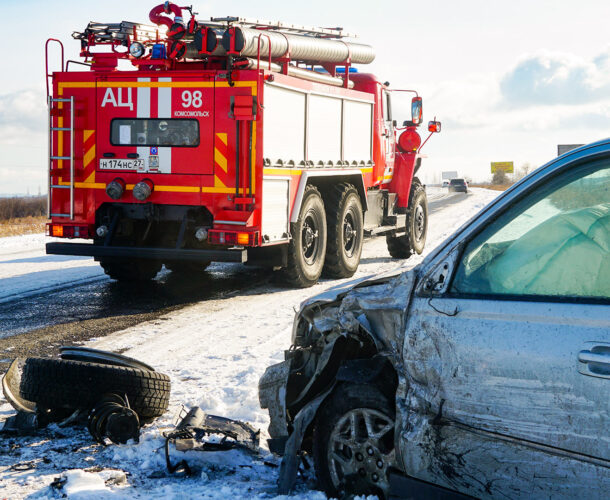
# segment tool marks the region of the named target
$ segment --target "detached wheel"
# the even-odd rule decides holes
[[[122,260],[115,259],[109,260],[103,259],[99,261],[106,274],[111,278],[118,281],[129,282],[148,281],[153,279],[160,270],[162,266],[161,262],[153,260],[144,259]]]
[[[170,380],[167,375],[153,371],[106,364],[41,358],[27,358],[24,363],[19,391],[23,398],[45,408],[52,409],[78,409],[89,410],[104,394],[114,393],[128,398],[130,406],[142,420],[147,420],[160,416],[167,410],[170,396]]]
[[[328,238],[324,270],[324,275],[333,278],[345,278],[353,276],[359,266],[363,243],[363,217],[362,206],[357,190],[352,184],[343,183],[333,188],[328,198],[327,222]]]
[[[299,217],[296,223],[291,225],[291,232],[292,238],[288,246],[287,265],[283,272],[286,282],[292,286],[301,287],[310,287],[318,281],[324,265],[327,241],[327,234],[326,215],[323,201],[319,192],[316,187],[309,185],[305,190]]]
[[[390,235],[386,236],[387,247],[390,254],[393,258],[407,259],[414,253],[421,254],[424,248],[427,235],[428,221],[428,214],[427,199],[425,190],[419,181],[416,177],[413,181],[409,198],[409,205],[406,218],[405,234],[402,236],[396,236]]]
[[[177,261],[168,261],[170,262],[165,262],[165,266],[173,273],[180,274],[200,274],[204,273],[207,268],[212,262]]]
[[[394,431],[395,411],[394,404],[377,387],[370,385],[352,385],[340,386],[324,404],[317,417],[314,429],[313,440],[314,465],[319,483],[329,497],[341,497],[345,495],[378,495],[381,499],[389,493],[388,470],[395,462],[394,445]]]

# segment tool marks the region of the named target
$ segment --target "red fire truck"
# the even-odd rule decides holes
[[[370,46],[345,40],[353,37],[338,28],[322,29],[229,17],[198,21],[191,9],[166,2],[149,12],[153,26],[126,22],[112,24],[90,23],[84,31],[72,34],[81,44],[82,61],[64,63],[61,45],[61,71],[48,74],[48,47],[58,40],[47,40],[47,88],[49,108],[49,236],[90,239],[93,243],[47,242],[47,253],[93,256],[109,276],[118,280],[151,280],[164,265],[175,272],[199,273],[212,261],[242,262],[281,270],[285,282],[297,286],[311,286],[323,274],[334,278],[350,277],[358,267],[364,236],[385,235],[390,254],[398,259],[422,252],[427,232],[427,203],[424,188],[415,175],[420,167],[422,141],[417,131],[422,119],[422,100],[414,90],[396,90],[352,65],[372,63],[375,54]],[[399,128],[392,114],[391,97],[398,92],[412,92],[411,118]],[[439,121],[427,124],[430,134],[441,131]]]

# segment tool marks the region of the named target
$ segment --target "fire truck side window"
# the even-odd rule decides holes
[[[384,121],[389,122],[393,121],[392,120],[391,103],[390,97],[390,93],[384,91],[383,94],[383,109]]]
[[[187,119],[113,119],[111,125],[111,144],[115,146],[162,146],[185,147],[195,147],[199,145],[199,124],[197,120]]]

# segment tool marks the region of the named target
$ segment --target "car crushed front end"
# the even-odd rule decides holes
[[[404,381],[399,370],[403,340],[405,314],[416,280],[416,269],[396,275],[379,276],[358,283],[352,287],[343,286],[332,289],[303,303],[294,320],[291,348],[285,352],[285,361],[268,368],[259,383],[259,396],[262,407],[268,409],[270,414],[269,447],[271,451],[283,455],[279,484],[279,493],[287,493],[293,486],[296,478],[300,451],[312,453],[312,437],[319,409],[340,384],[373,384],[394,404],[396,395],[404,392]],[[387,478],[378,476],[382,491],[387,487]],[[345,477],[337,480],[349,481],[353,478]]]

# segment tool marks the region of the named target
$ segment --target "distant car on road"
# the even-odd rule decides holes
[[[442,187],[444,188],[449,187],[449,180],[443,180],[442,183]]]
[[[449,192],[462,192],[467,193],[468,189],[468,185],[466,181],[462,178],[454,178],[456,179],[451,179],[449,183]]]
[[[607,498],[610,478],[610,139],[575,150],[545,165],[504,192],[414,268],[391,276],[377,276],[351,286],[343,284],[303,303],[295,318],[291,347],[284,362],[268,368],[260,383],[260,400],[270,414],[270,449],[284,453],[279,485],[287,489],[296,478],[300,451],[312,455],[318,480],[329,495],[337,497],[343,493],[376,494],[394,498],[442,498],[446,488],[476,498]]]

